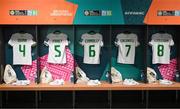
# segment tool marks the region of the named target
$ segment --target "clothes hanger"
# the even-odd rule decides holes
[[[92,35],[97,33],[96,32],[92,30],[87,33]]]
[[[165,31],[161,30],[160,29],[159,33],[167,33]]]
[[[20,29],[19,33],[23,34],[27,33],[25,31],[21,30]]]
[[[60,34],[62,32],[60,30],[56,30],[52,33],[56,34]]]
[[[128,34],[132,33],[131,32],[127,30],[122,33]]]

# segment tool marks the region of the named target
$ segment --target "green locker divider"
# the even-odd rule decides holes
[[[37,67],[36,65],[37,70],[37,74],[35,75],[37,75],[36,79],[36,83],[39,84],[40,82],[40,69],[39,65],[40,67],[39,56],[40,51],[39,44],[39,37],[38,39],[39,35],[39,31],[37,30],[39,30],[38,26],[35,27],[36,35],[35,33],[35,38],[37,45],[36,54],[37,52]],[[37,94],[36,93],[36,95],[37,95]]]
[[[2,52],[0,52],[0,84],[2,84],[3,80],[3,69],[4,69],[3,65],[3,61],[4,53]],[[2,28],[2,26],[0,26],[0,49],[3,51],[4,46],[3,48],[4,44],[4,43],[2,39],[3,39]]]
[[[177,42],[178,46],[177,48],[178,52],[177,56],[178,60],[178,72],[177,70],[178,75],[176,76],[179,76],[180,74],[180,42],[179,44],[180,40],[180,36],[179,38],[180,34],[180,29],[176,29],[178,30],[178,34],[177,38],[178,36],[177,40],[178,44]],[[178,79],[178,82],[180,82],[180,77],[176,78]],[[177,26],[177,28],[180,28],[180,26]]]
[[[4,70],[3,63],[3,55],[4,57],[3,52],[0,52],[0,86],[3,82],[3,68]],[[3,39],[2,32],[2,26],[0,26],[0,49],[3,50],[3,42],[2,37]],[[3,96],[2,91],[0,91],[0,108],[2,108],[3,104],[3,99],[2,94]]]

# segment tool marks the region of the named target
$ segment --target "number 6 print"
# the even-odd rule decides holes
[[[89,57],[95,57],[96,53],[95,55],[95,50],[93,48],[96,46],[94,45],[90,45],[89,48]]]

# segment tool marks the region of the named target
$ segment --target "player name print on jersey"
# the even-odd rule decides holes
[[[68,46],[69,43],[67,39],[67,35],[63,33],[58,34],[50,33],[47,37],[48,41],[44,41],[45,45],[50,47],[49,48],[48,60],[47,62],[55,64],[65,64],[66,62],[66,56],[65,47]]]
[[[13,65],[31,65],[32,63],[32,59],[31,50],[32,44],[33,46],[36,42],[33,41],[33,36],[31,34],[27,33],[16,33],[12,35],[11,38],[8,43],[10,45],[13,47]]]
[[[125,34],[126,33],[121,33],[117,35],[116,38],[115,44],[118,48],[118,54],[117,61],[118,63],[129,64],[134,64],[135,56],[135,49],[139,44],[137,35],[133,33]]]
[[[98,33],[92,34],[84,33],[86,34],[84,34],[81,36],[82,42],[79,43],[83,46],[84,46],[84,56],[83,63],[88,64],[100,64],[100,55],[101,47],[103,46],[103,42],[102,35]]]
[[[174,43],[174,42],[171,35],[167,33],[155,33],[157,34],[153,34],[151,38],[151,41],[149,43],[151,47],[152,45],[153,56],[152,63],[155,64],[159,63],[160,64],[169,64],[170,62],[170,49],[172,45],[173,47]]]

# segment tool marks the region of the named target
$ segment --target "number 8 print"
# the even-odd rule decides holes
[[[160,57],[164,55],[164,46],[162,45],[158,45],[157,50],[158,48],[158,56]]]

